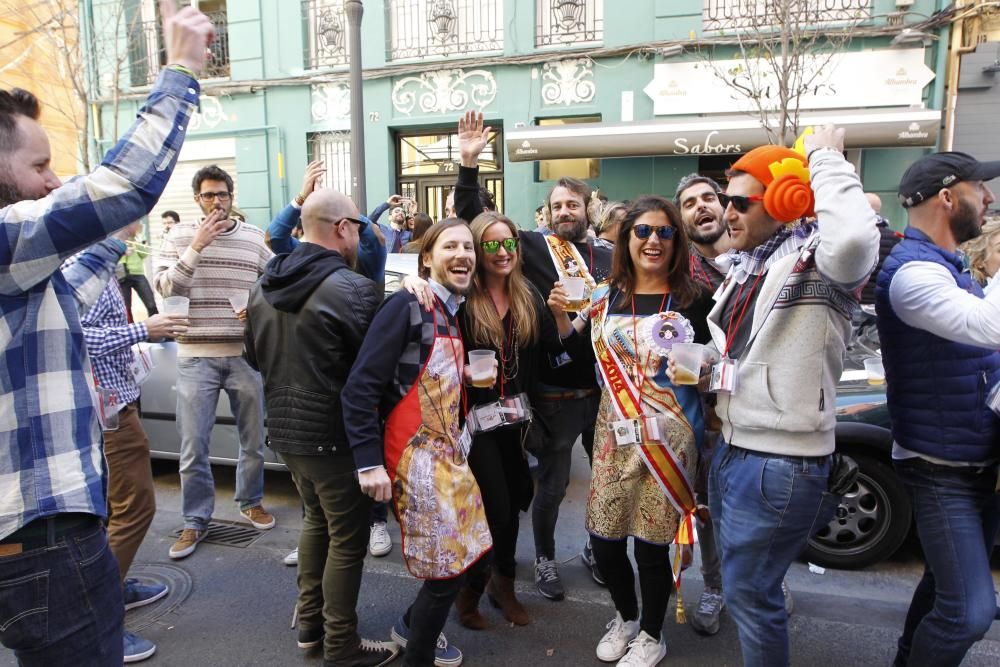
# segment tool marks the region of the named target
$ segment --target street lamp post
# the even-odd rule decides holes
[[[362,80],[361,41],[361,22],[364,11],[362,0],[346,0],[344,7],[348,23],[348,48],[350,79],[351,150],[352,198],[355,204],[362,213],[367,212],[364,146],[364,118]]]

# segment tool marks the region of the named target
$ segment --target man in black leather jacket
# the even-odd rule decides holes
[[[343,386],[381,297],[374,283],[351,270],[364,222],[350,198],[331,190],[314,191],[302,207],[303,240],[290,254],[275,257],[251,293],[246,330],[246,357],[262,373],[268,420],[268,444],[284,459],[302,498],[305,512],[299,544],[298,597],[299,624],[298,647],[307,648],[323,644],[324,665],[383,665],[399,652],[394,644],[362,640],[358,634],[356,607],[368,542],[370,498],[362,493],[356,479],[354,461],[345,437],[340,400]]]

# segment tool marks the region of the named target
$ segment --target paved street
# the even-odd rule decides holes
[[[159,511],[139,556],[133,573],[171,583],[171,595],[156,604],[127,613],[127,626],[157,643],[159,652],[145,664],[153,667],[321,665],[321,654],[298,650],[290,624],[295,595],[295,571],[280,560],[296,543],[300,511],[293,485],[286,473],[267,473],[265,501],[277,518],[277,526],[244,549],[203,543],[191,558],[173,563],[167,556],[172,531],[180,526],[179,484],[174,463],[160,462],[155,466]],[[582,450],[578,447],[569,499],[563,505],[558,542],[561,571],[570,596],[563,603],[550,603],[535,592],[528,563],[533,552],[529,516],[523,514],[520,545],[519,592],[534,620],[525,628],[509,627],[494,609],[485,613],[495,626],[485,632],[469,632],[450,620],[445,634],[465,652],[466,664],[474,667],[600,665],[592,651],[614,612],[606,592],[593,583],[575,555],[581,545],[587,466]],[[815,666],[890,665],[894,643],[921,567],[910,545],[894,560],[863,572],[827,572],[823,575],[812,574],[804,563],[794,565],[788,579],[797,606],[791,621],[793,664]],[[389,628],[414,595],[419,585],[406,572],[398,548],[398,527],[390,522],[396,542],[392,553],[384,559],[369,558],[359,608],[362,635],[387,640]],[[672,609],[665,624],[669,655],[663,665],[711,666],[740,664],[735,628],[727,617],[717,637],[701,638],[688,627],[674,624]],[[1000,664],[1000,626],[997,622],[986,639],[975,647],[963,665],[984,666]],[[218,494],[216,519],[235,520],[238,515],[232,498],[232,470],[216,467]],[[683,593],[691,612],[702,586],[696,567],[685,575]],[[0,667],[15,665],[11,652],[0,652]],[[996,559],[993,579],[1000,585],[1000,559]]]

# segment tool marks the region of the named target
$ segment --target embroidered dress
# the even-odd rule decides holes
[[[619,292],[602,285],[594,291],[591,334],[600,367],[613,362],[612,373],[618,368],[632,387],[641,388],[641,407],[645,417],[657,416],[658,440],[655,444],[653,461],[643,453],[641,444],[619,445],[613,431],[614,424],[622,419],[617,401],[605,380],[597,420],[591,481],[586,514],[586,529],[593,535],[614,540],[631,536],[655,544],[668,544],[676,536],[681,515],[650,466],[657,467],[656,459],[677,465],[673,470],[680,497],[689,493],[697,461],[697,437],[704,429],[700,399],[696,387],[671,385],[666,376],[666,353],[674,341],[689,342],[694,339],[694,327],[686,317],[674,311],[660,312],[667,300],[660,295],[637,295],[634,302],[635,318],[630,302],[624,302]],[[601,361],[603,344],[617,362]],[[673,457],[655,451],[655,446],[671,448]],[[669,483],[670,475],[662,472],[660,476]]]

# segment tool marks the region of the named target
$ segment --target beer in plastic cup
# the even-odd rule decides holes
[[[119,420],[117,391],[100,385],[97,389],[98,398],[101,404],[99,407],[101,415],[102,431],[117,431],[119,427]]]
[[[864,360],[864,364],[868,379],[868,383],[874,386],[885,384],[885,373],[881,357],[869,357]]]
[[[245,291],[240,291],[235,295],[229,297],[229,301],[235,313],[239,313],[243,310],[247,308],[249,296],[249,292]]]
[[[698,385],[701,371],[701,364],[704,357],[704,345],[696,343],[675,343],[671,349],[672,354],[675,365],[674,384],[679,385]]]
[[[494,362],[496,358],[496,353],[491,350],[472,350],[468,352],[470,369],[472,381],[472,386],[480,388],[489,388],[494,386],[496,379],[494,368]]]
[[[567,293],[569,303],[566,309],[575,312],[579,312],[587,307],[587,302],[585,298],[586,292],[586,279],[579,276],[571,276],[562,279],[562,284]]]
[[[189,298],[182,296],[171,296],[164,299],[163,309],[163,314],[168,315],[178,315],[186,317],[189,313]]]

